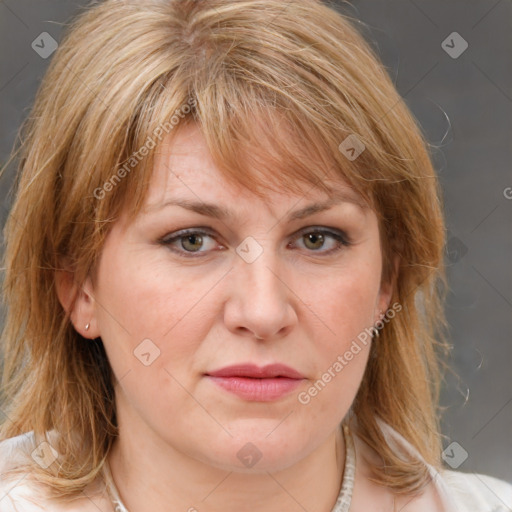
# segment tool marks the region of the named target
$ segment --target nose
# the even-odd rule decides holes
[[[285,272],[277,257],[269,248],[265,248],[258,258],[250,263],[237,256],[230,274],[229,296],[225,304],[224,319],[227,328],[238,335],[252,336],[262,340],[283,337],[291,331],[298,320],[296,309],[298,299],[292,288],[290,272]]]

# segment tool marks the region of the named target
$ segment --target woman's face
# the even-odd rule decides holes
[[[371,343],[358,343],[360,350],[349,360],[343,357],[360,334],[373,325],[389,304],[390,290],[380,289],[381,255],[377,219],[373,211],[363,209],[347,199],[357,195],[340,180],[330,183],[348,198],[311,215],[297,213],[329,198],[321,191],[304,187],[304,195],[269,194],[264,202],[246,190],[235,189],[222,178],[212,162],[200,131],[191,124],[159,151],[144,211],[130,224],[122,215],[107,237],[94,281],[88,280],[84,288],[95,300],[78,305],[82,318],[75,323],[82,333],[84,323],[92,322],[86,337],[101,336],[116,379],[116,398],[121,432],[138,436],[143,444],[171,447],[192,458],[222,468],[241,471],[254,465],[256,470],[281,470],[306,457],[334,432],[352,404],[364,372]],[[251,364],[260,367],[279,364],[295,370],[294,378],[279,377],[271,372],[261,379],[251,378],[247,369],[227,370],[222,378],[211,375],[222,368]],[[170,203],[177,201],[185,204],[199,203],[202,213]],[[350,246],[336,240],[347,236]],[[284,368],[273,373],[286,375]]]

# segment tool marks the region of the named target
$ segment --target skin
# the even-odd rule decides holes
[[[393,285],[381,286],[382,257],[376,213],[346,201],[306,218],[289,222],[285,218],[289,212],[329,198],[322,192],[304,187],[304,195],[269,193],[264,201],[247,191],[229,185],[214,166],[201,133],[193,124],[182,129],[170,144],[164,144],[157,153],[145,210],[130,224],[124,211],[107,237],[95,278],[89,278],[81,289],[71,318],[77,332],[90,339],[101,336],[116,379],[116,398],[120,435],[108,457],[114,478],[129,512],[181,510],[186,511],[331,511],[340,490],[345,449],[338,427],[352,404],[365,370],[370,347],[369,343],[305,406],[298,401],[297,395],[310,387],[349,347],[358,334],[374,325],[389,305]],[[252,362],[261,366],[279,361],[298,370],[305,377],[299,388],[272,402],[246,401],[218,387],[204,373],[240,362]],[[373,495],[383,510],[392,510],[392,496],[367,481],[363,462],[360,458],[351,512]],[[233,210],[238,218],[214,219],[174,206],[156,208],[170,198],[179,198],[215,203]],[[329,236],[308,242],[307,234],[316,233],[315,228],[344,231],[352,244],[329,254],[339,244]],[[158,241],[185,228],[211,228],[200,242],[181,237],[170,246]],[[264,250],[256,260],[249,264],[234,251],[250,235]],[[252,468],[244,467],[236,453],[249,442],[263,455]],[[66,309],[74,284],[62,275],[58,280],[59,298]],[[145,338],[151,359],[159,349],[159,356],[146,367],[133,353]],[[339,177],[332,181],[336,189],[355,194]]]

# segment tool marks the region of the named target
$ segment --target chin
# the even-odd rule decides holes
[[[290,436],[277,435],[272,439],[273,434],[268,435],[271,430],[265,430],[265,433],[259,436],[251,436],[246,434],[242,436],[235,436],[216,447],[209,446],[210,450],[202,459],[206,463],[224,470],[241,473],[261,473],[281,471],[291,466],[299,461],[305,449],[303,442],[296,443],[290,440]]]

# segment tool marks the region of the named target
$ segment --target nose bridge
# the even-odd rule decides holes
[[[282,266],[279,262],[279,257],[274,249],[271,239],[268,236],[265,240],[248,237],[238,246],[237,251],[240,259],[237,263],[239,270],[243,276],[243,281],[249,289],[245,291],[250,293],[254,299],[258,299],[262,296],[269,302],[277,298],[282,299],[283,294],[281,289],[283,285],[279,275]]]
[[[293,310],[289,300],[289,290],[286,284],[286,280],[282,274],[283,265],[270,237],[256,241],[253,237],[249,237],[236,248],[239,257],[236,261],[234,271],[236,275],[235,287],[232,291],[232,298],[237,297],[231,305],[229,320],[236,329],[244,328],[259,337],[267,337],[277,333],[293,322]]]

